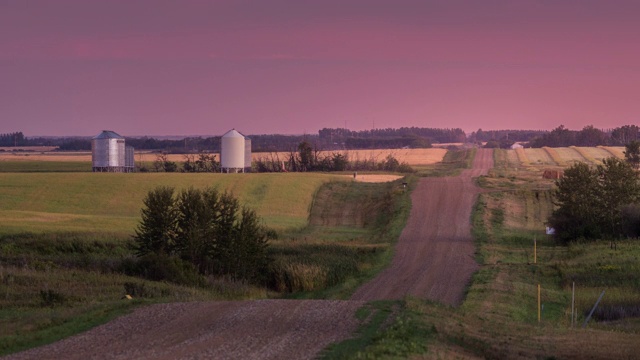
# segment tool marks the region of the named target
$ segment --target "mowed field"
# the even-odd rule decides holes
[[[320,152],[320,156],[326,156],[336,153],[345,154],[350,161],[374,159],[376,161],[382,161],[390,154],[400,162],[405,162],[410,165],[414,166],[419,165],[430,165],[441,161],[448,150],[441,148],[432,148],[430,149],[388,149],[366,150],[324,151]],[[16,161],[25,162],[43,161],[50,162],[91,162],[91,152],[46,152],[0,152],[0,169],[3,165],[3,162],[12,162]],[[275,159],[286,160],[291,153],[285,152],[257,152],[252,154],[253,160],[262,159]],[[156,153],[143,152],[135,154],[135,161],[146,162],[153,162],[157,157]],[[185,156],[181,154],[170,154],[168,157],[170,161],[181,162],[185,160]]]
[[[352,181],[344,176],[314,173],[262,174],[209,174],[153,173],[120,174],[108,173],[0,173],[0,233],[37,232],[105,232],[131,234],[140,219],[140,210],[143,206],[143,199],[148,191],[158,186],[170,186],[180,189],[191,187],[202,188],[210,186],[229,191],[236,195],[243,204],[255,209],[268,226],[279,230],[305,227],[313,196],[321,184],[331,181]]]
[[[624,147],[607,147],[603,146],[593,147],[573,147],[547,148],[549,147],[508,150],[504,150],[509,167],[567,167],[578,162],[584,162],[588,164],[595,165],[602,163],[603,159],[610,157],[624,158]]]

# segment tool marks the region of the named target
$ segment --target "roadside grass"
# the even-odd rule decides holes
[[[640,343],[636,340],[640,332],[640,284],[637,275],[639,270],[640,244],[637,240],[618,241],[615,245],[609,242],[575,243],[567,247],[556,245],[552,239],[544,235],[544,223],[552,210],[551,187],[540,175],[538,167],[519,168],[512,165],[515,158],[502,149],[495,152],[496,167],[489,176],[478,181],[493,191],[481,193],[472,213],[473,234],[477,245],[476,257],[481,269],[474,274],[464,303],[457,309],[448,309],[425,303],[422,311],[424,324],[434,324],[438,332],[438,347],[453,349],[453,357],[463,354],[489,358],[634,358],[640,350]],[[571,328],[571,287],[574,280],[576,284],[577,327]],[[603,289],[606,293],[586,330],[580,328]],[[541,288],[541,322],[537,318],[537,289],[539,283]],[[537,245],[534,261],[534,238]]]
[[[380,301],[370,302],[358,311],[357,316],[363,322],[353,338],[331,345],[319,355],[319,359],[354,359],[406,358],[410,355],[418,355],[423,354],[427,351],[429,341],[435,337],[436,333],[435,327],[422,323],[418,309],[419,301],[410,299],[403,301]]]
[[[288,298],[316,298],[347,299],[360,284],[371,278],[390,263],[393,255],[393,246],[399,237],[408,217],[411,206],[409,192],[415,185],[416,177],[410,177],[392,182],[375,184],[354,182],[327,183],[319,191],[310,214],[309,225],[301,231],[284,232],[281,240],[272,242],[271,252],[275,262],[274,268],[276,283],[273,287],[286,293]],[[409,183],[408,189],[404,189],[402,185],[403,180]]]
[[[442,161],[432,165],[419,167],[416,168],[418,176],[441,177],[448,176],[454,176],[459,175],[462,170],[470,168],[473,160],[477,151],[476,147],[471,149],[455,150],[449,150],[444,156]]]

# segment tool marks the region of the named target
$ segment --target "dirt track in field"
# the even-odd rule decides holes
[[[473,178],[487,173],[493,165],[493,151],[486,149],[479,149],[475,158],[472,169],[464,170],[461,175],[456,177],[428,178],[421,179],[417,187],[412,194],[412,209],[407,224],[400,237],[391,266],[371,281],[358,289],[352,297],[353,300],[401,299],[408,295],[420,298],[425,298],[456,306],[462,302],[465,288],[478,267],[474,259],[474,247],[470,231],[470,216],[472,207],[480,190],[473,182]]]
[[[465,287],[477,265],[473,258],[474,250],[470,232],[470,212],[479,190],[473,183],[472,178],[486,173],[493,166],[492,150],[478,150],[473,168],[456,177],[422,179],[412,194],[412,208],[409,220],[399,240],[392,265],[377,277],[360,288],[349,301],[313,300],[274,300],[205,302],[160,304],[138,309],[132,313],[83,333],[49,345],[8,356],[8,359],[183,359],[204,358],[227,359],[301,359],[314,358],[327,345],[350,337],[360,324],[354,313],[369,300],[390,299],[401,299],[408,295],[440,301],[447,304],[457,305],[462,301]]]

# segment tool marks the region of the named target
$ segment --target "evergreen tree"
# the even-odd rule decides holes
[[[177,227],[178,213],[176,210],[173,197],[174,193],[174,189],[170,187],[158,187],[148,193],[143,202],[145,206],[141,211],[141,222],[135,230],[134,240],[136,253],[140,256],[151,253],[160,254],[170,254],[175,244],[177,233]]]

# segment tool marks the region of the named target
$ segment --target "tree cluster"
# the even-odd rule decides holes
[[[0,146],[8,147],[13,146],[22,146],[26,145],[26,140],[22,132],[16,132],[12,133],[6,133],[0,134]]]
[[[536,148],[545,146],[552,147],[585,146],[584,147],[605,145],[618,146],[623,146],[634,140],[640,140],[640,128],[635,125],[627,125],[619,127],[607,132],[597,129],[590,125],[585,127],[579,131],[570,130],[562,125],[534,139],[530,142],[530,146]]]
[[[252,281],[260,280],[266,274],[269,261],[267,254],[268,239],[273,233],[263,226],[255,211],[239,205],[238,200],[228,193],[222,193],[212,188],[201,190],[190,188],[175,194],[175,189],[168,187],[159,187],[147,193],[140,223],[135,231],[134,239],[137,256],[157,256],[185,261],[193,265],[201,275],[222,275],[237,279]]]
[[[410,173],[414,171],[408,164],[399,162],[396,158],[391,155],[380,161],[372,158],[366,159],[350,159],[347,153],[336,152],[324,153],[315,148],[307,141],[304,141],[299,144],[296,152],[292,151],[283,155],[276,153],[272,153],[267,157],[258,158],[255,162],[255,168],[257,172],[300,172],[321,171],[325,172],[336,171],[384,171]]]
[[[353,131],[342,128],[324,128],[319,130],[318,139],[321,145],[328,149],[332,149],[337,147],[331,145],[344,145],[345,148],[350,149],[389,148],[396,148],[408,146],[415,148],[420,148],[431,147],[431,143],[453,143],[466,141],[466,136],[463,130],[458,128],[452,129],[420,128],[418,127],[402,127],[397,129],[393,128],[378,129],[358,131]]]
[[[639,235],[640,219],[637,215],[640,202],[640,178],[628,162],[615,158],[604,159],[602,164],[592,168],[584,163],[578,163],[565,170],[563,177],[556,181],[557,188],[554,192],[554,203],[557,207],[548,220],[549,225],[555,229],[555,237],[561,244],[580,239],[591,240],[605,238],[613,239],[625,236],[635,237]]]

